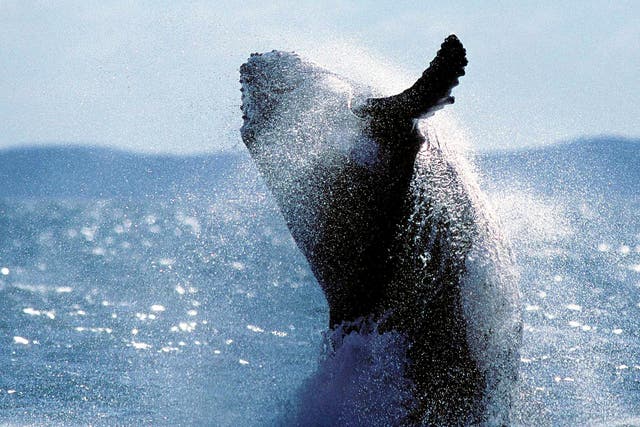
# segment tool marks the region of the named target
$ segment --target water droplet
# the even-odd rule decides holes
[[[27,345],[29,344],[29,340],[25,338],[18,336],[13,336],[14,344]]]
[[[165,307],[159,304],[155,304],[150,307],[151,311],[156,312],[163,312],[165,311]]]

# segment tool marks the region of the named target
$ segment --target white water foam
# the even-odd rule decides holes
[[[325,334],[324,347],[318,370],[304,385],[298,395],[298,413],[294,420],[288,420],[292,425],[319,426],[379,426],[398,425],[409,413],[412,403],[412,383],[406,376],[408,343],[401,335],[395,332],[380,333],[375,324],[360,325],[358,330],[345,334],[345,328],[352,328],[351,324],[342,326]]]

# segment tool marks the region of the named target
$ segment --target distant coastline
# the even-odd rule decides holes
[[[0,198],[34,199],[45,198],[84,198],[88,199],[157,197],[164,198],[187,194],[209,194],[238,186],[248,176],[245,172],[253,166],[247,154],[229,152],[193,155],[151,154],[137,153],[101,147],[59,144],[0,149]],[[480,152],[475,155],[475,164],[489,189],[507,183],[548,193],[559,191],[580,192],[581,187],[599,191],[614,191],[640,195],[640,139],[611,136],[597,136],[537,147]]]

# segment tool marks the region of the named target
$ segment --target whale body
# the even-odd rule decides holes
[[[426,134],[424,124],[434,112],[454,101],[451,92],[467,64],[466,51],[453,34],[444,41],[434,60],[414,85],[398,95],[382,98],[375,90],[316,66],[292,53],[275,51],[252,55],[241,68],[243,125],[241,136],[278,204],[295,241],[308,262],[327,299],[330,312],[330,327],[345,334],[397,333],[408,343],[406,377],[412,382],[412,397],[403,425],[508,425],[517,374],[521,331],[517,282],[509,251],[463,159]]]

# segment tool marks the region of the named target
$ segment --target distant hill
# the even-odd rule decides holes
[[[213,154],[189,156],[137,154],[113,149],[72,146],[56,146],[12,149],[0,151],[0,198],[58,198],[173,197],[185,195],[210,195],[245,184],[252,179],[251,163],[247,154]],[[483,177],[483,187],[488,189],[511,188],[524,188],[547,193],[566,193],[605,196],[611,192],[626,196],[640,196],[640,140],[611,137],[598,137],[528,149],[482,153],[476,157],[475,162]]]
[[[173,196],[180,193],[202,191],[210,191],[223,183],[238,165],[239,156],[230,154],[201,155],[195,156],[147,155],[102,148],[63,146],[12,149],[0,151],[0,197],[29,198],[88,198]]]
[[[594,195],[600,197],[613,193],[623,196],[640,195],[640,140],[615,137],[596,137],[579,139],[574,141],[547,146],[513,151],[499,151],[484,153],[476,157],[476,164],[485,177],[485,184],[491,188],[508,186],[532,189],[548,194],[561,192],[582,195]]]

